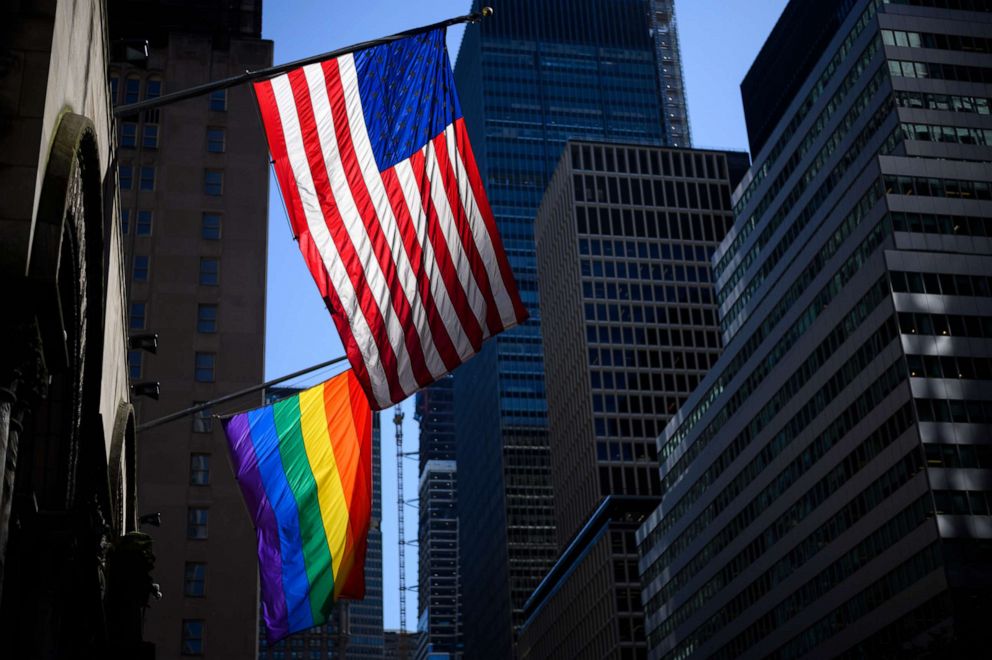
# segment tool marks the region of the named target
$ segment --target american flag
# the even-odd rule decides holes
[[[381,409],[400,401],[444,375],[478,352],[484,340],[523,321],[527,316],[501,243],[469,142],[444,44],[445,30],[439,29],[306,66],[254,85],[280,186],[300,249],[335,322],[350,361],[374,408]]]

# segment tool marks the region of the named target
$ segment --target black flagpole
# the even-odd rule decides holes
[[[237,76],[207,83],[139,102],[119,106],[114,109],[114,117],[129,116],[148,109],[155,108],[203,95],[214,91],[234,87],[244,83],[272,77],[306,65],[331,59],[350,53],[393,42],[404,38],[461,23],[476,23],[493,14],[492,8],[487,6],[480,11],[380,38],[356,44],[332,51],[267,68],[246,72]]]
[[[257,385],[211,400],[141,424],[136,427],[137,432],[143,431],[171,422],[207,409],[215,405],[227,402],[265,389],[269,387],[286,381],[342,362],[348,358],[341,356]]]

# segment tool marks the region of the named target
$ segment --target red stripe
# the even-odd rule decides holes
[[[516,283],[506,255],[484,187],[481,176],[476,163],[463,118],[458,118],[454,123],[456,147],[466,168],[467,174],[473,190],[475,199],[484,220],[494,250],[505,287],[513,305],[517,321],[521,323],[527,319],[529,315],[520,298]]]
[[[370,328],[372,336],[378,348],[381,363],[385,373],[392,401],[400,401],[407,396],[400,385],[397,376],[397,359],[389,340],[382,313],[368,287],[362,264],[343,224],[332,191],[318,134],[306,77],[302,69],[296,69],[287,74],[293,94],[307,158],[317,196],[325,222],[352,283],[361,310]],[[375,396],[370,396],[370,400],[378,410],[379,405]]]
[[[294,237],[298,237],[300,233],[307,230],[307,225],[300,196],[290,162],[277,104],[274,97],[271,81],[254,82],[254,88],[274,165],[278,181],[287,205]]]
[[[351,569],[345,578],[345,583],[340,592],[339,597],[344,598],[363,599],[365,594],[365,579],[364,570],[371,513],[372,483],[371,420],[365,402],[361,400],[362,393],[354,379],[349,377],[349,387],[351,391],[351,405],[361,445],[359,470],[354,492],[353,510],[359,510],[363,513],[362,526],[355,530],[354,562]],[[360,496],[362,509],[354,508]]]
[[[357,209],[388,288],[393,309],[404,332],[407,349],[414,377],[421,388],[435,380],[427,365],[417,326],[413,319],[413,311],[404,291],[390,247],[382,229],[380,220],[370,195],[352,140],[341,78],[339,61],[335,59],[322,63],[338,146],[347,181]],[[386,301],[379,301],[380,308],[384,307]]]
[[[422,203],[426,217],[427,233],[433,247],[449,297],[459,319],[460,323],[475,353],[479,351],[483,340],[482,329],[471,308],[466,293],[459,280],[456,269],[441,228],[431,195],[431,185],[427,176],[424,152],[422,150],[413,154],[409,160],[414,177],[420,191]]]
[[[485,314],[490,337],[504,330],[485,265],[475,241],[467,215],[461,200],[457,175],[449,159],[445,133],[442,132],[432,140],[443,188],[446,193],[464,253],[468,259],[473,276],[485,302]]]
[[[279,181],[302,255],[337,328],[343,345],[356,375],[365,388],[369,401],[376,401],[369,386],[370,380],[364,359],[351,331],[351,327],[342,307],[320,254],[310,234],[297,184],[290,165],[281,121],[270,81],[254,84]]]
[[[461,364],[457,351],[445,325],[432,294],[429,277],[423,265],[425,259],[407,203],[394,168],[390,168],[381,173],[383,184],[388,196],[405,249],[416,279],[420,295],[424,305],[436,349],[443,361],[447,371],[451,371]]]

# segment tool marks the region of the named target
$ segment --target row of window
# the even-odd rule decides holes
[[[987,444],[973,445],[966,444],[926,443],[924,447],[928,466],[932,468],[971,468],[992,469],[992,445]]]
[[[931,78],[952,81],[971,82],[985,84],[992,84],[992,68],[931,62],[921,62],[894,60],[888,60],[890,76],[923,79]]]
[[[969,236],[992,238],[992,217],[920,213],[892,212],[891,216],[894,231],[917,233]]]
[[[989,98],[907,91],[900,90],[895,92],[895,100],[899,107],[971,113],[983,115],[992,114],[992,102]]]
[[[973,357],[969,356],[927,355],[906,355],[910,376],[921,378],[939,378],[973,380],[992,380],[992,358]]]
[[[218,331],[218,304],[200,303],[197,307],[196,328],[198,333],[212,334]],[[130,307],[129,321],[128,325],[130,330],[146,330],[147,302],[133,302]]]
[[[219,286],[220,259],[216,257],[201,257],[199,262],[198,283],[204,286]],[[133,258],[132,281],[137,282],[148,282],[150,275],[150,257],[147,255],[135,255]]]
[[[921,293],[939,295],[973,296],[982,297],[992,297],[992,277],[980,275],[974,275],[891,271],[890,276],[893,291],[899,293]]]
[[[981,146],[992,146],[992,129],[985,129],[957,126],[950,126],[923,124],[916,124],[902,123],[902,128],[905,138],[911,140]]]
[[[725,157],[721,154],[705,154],[676,151],[665,151],[642,148],[636,149],[598,145],[573,145],[571,149],[572,168],[590,170],[597,172],[614,172],[661,176],[691,177],[715,179],[723,179],[727,178]]]
[[[899,315],[899,324],[903,334],[912,334],[942,336],[984,338],[992,338],[992,317],[982,316],[935,314],[902,312]]]
[[[913,195],[931,197],[944,197],[958,199],[992,200],[992,183],[985,181],[958,180],[918,177],[885,175],[884,182],[887,194]]]
[[[952,34],[924,33],[910,31],[881,29],[883,43],[888,46],[894,46],[916,48],[921,48],[982,53],[992,53],[992,41],[986,38]]]
[[[113,73],[110,77],[110,86],[111,104],[116,105],[121,101],[127,105],[150,99],[158,98],[162,94],[163,84],[162,80],[155,76],[144,79],[135,74],[127,75],[124,80],[123,91],[123,98],[120,97],[120,76]],[[208,97],[208,106],[210,111],[227,112],[227,89],[212,91]],[[142,97],[142,87],[144,92]]]
[[[936,514],[955,515],[974,515],[987,516],[992,515],[992,491],[965,491],[935,490],[933,494]]]
[[[205,240],[221,240],[221,225],[222,217],[220,213],[214,212],[205,212],[201,214],[200,232],[201,238]],[[153,210],[137,210],[135,217],[135,235],[140,236],[152,236],[153,220]],[[130,232],[131,220],[131,209],[122,209],[121,216],[122,233],[126,235]]]
[[[205,169],[203,179],[203,193],[208,196],[222,196],[224,189],[224,174],[223,170]],[[152,165],[142,165],[137,168],[139,176],[138,185],[138,191],[154,191],[156,187],[156,167]],[[134,179],[135,167],[130,164],[121,164],[118,169],[120,186],[121,190],[134,190]]]
[[[688,209],[693,210],[730,210],[729,186],[721,184],[666,180],[656,179],[652,180],[636,178],[583,175],[573,175],[574,197],[576,202],[588,202]]]
[[[207,127],[206,132],[206,150],[210,153],[224,153],[226,149],[226,136],[225,129],[221,127]],[[160,142],[160,128],[158,124],[145,122],[141,127],[140,135],[141,135],[140,145],[143,149],[152,150],[157,150]],[[138,142],[139,126],[137,122],[123,121],[120,125],[120,135],[119,140],[121,148],[137,148]]]
[[[659,305],[624,304],[584,303],[584,313],[587,321],[655,324],[664,323],[670,307]],[[692,286],[664,286],[658,285],[651,287],[640,287],[640,295],[649,300],[653,297],[659,303],[699,304],[708,305],[713,302],[708,294],[711,289]]]
[[[733,218],[729,215],[657,211],[652,209],[613,208],[579,205],[575,207],[577,233],[618,238],[635,237],[659,240],[662,247],[670,246],[669,238],[713,242],[721,239],[732,224]],[[648,243],[657,252],[658,244]],[[641,247],[636,247],[637,255],[642,253]],[[711,254],[713,248],[707,247]],[[638,246],[646,243],[638,242]]]
[[[916,399],[916,404],[918,416],[921,422],[929,422],[987,424],[992,424],[992,402],[980,400],[934,399]]]
[[[216,353],[196,352],[194,358],[194,381],[208,383],[215,381],[216,373]],[[140,380],[143,376],[144,352],[141,350],[128,350],[128,368],[131,381]]]

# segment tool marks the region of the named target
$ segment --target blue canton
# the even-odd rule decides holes
[[[364,116],[373,151],[379,170],[383,171],[410,157],[461,115],[453,77],[445,48],[445,31],[441,29],[404,39],[393,43],[361,51],[354,55]]]

